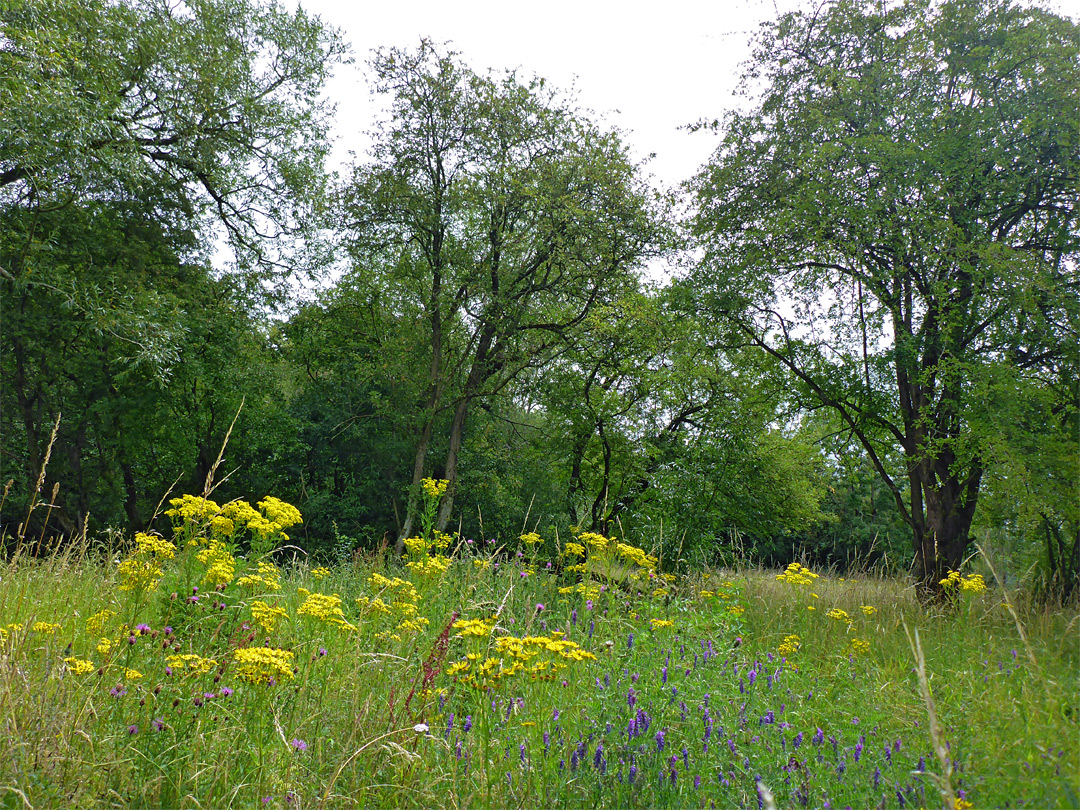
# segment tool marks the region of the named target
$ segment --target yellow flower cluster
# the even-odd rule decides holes
[[[421,482],[422,491],[425,497],[434,500],[440,499],[445,493],[448,487],[449,480],[440,479],[424,478]]]
[[[320,581],[331,574],[330,569],[324,566],[319,566],[311,570],[311,576],[316,581]]]
[[[870,650],[870,645],[869,641],[856,638],[852,638],[849,647],[851,654],[856,655],[867,654]]]
[[[557,673],[576,661],[595,660],[596,656],[573,642],[562,637],[562,632],[553,632],[549,636],[503,637],[494,642],[496,655],[485,657],[480,653],[470,653],[447,668],[446,674],[463,684],[481,691],[496,687],[502,680],[522,673],[535,680],[555,679]]]
[[[110,619],[116,615],[114,611],[106,609],[95,614],[87,619],[86,624],[87,630],[92,633],[100,633],[107,625]]]
[[[668,627],[674,627],[674,621],[654,618],[650,620],[651,628],[655,630]]]
[[[196,654],[181,654],[166,657],[166,664],[175,671],[181,672],[185,671],[190,674],[198,676],[203,675],[208,673],[218,666],[218,662],[212,659],[204,658]]]
[[[535,532],[531,532],[520,535],[519,540],[523,543],[531,548],[536,546],[538,544],[542,543],[542,538]]]
[[[777,580],[794,586],[809,585],[820,576],[795,561],[787,566],[785,572],[776,576]]]
[[[274,631],[278,622],[288,616],[287,611],[283,608],[279,606],[272,606],[260,601],[254,601],[251,605],[251,612],[253,621],[269,633]]]
[[[205,584],[216,586],[224,585],[231,582],[235,573],[236,561],[221,541],[216,538],[212,538],[207,547],[199,551],[196,555],[197,560],[207,566],[207,570],[203,580]]]
[[[628,562],[632,562],[643,568],[654,571],[658,564],[658,558],[647,554],[643,549],[623,543],[617,541],[616,546],[616,551],[618,555]],[[664,575],[665,578],[671,577],[671,580],[675,579],[669,575]]]
[[[427,577],[440,577],[448,568],[450,564],[450,559],[442,555],[433,555],[419,560],[411,560],[406,563],[406,567],[418,574]]]
[[[132,554],[118,565],[117,572],[120,582],[119,589],[126,591],[134,590],[148,592],[156,588],[163,575],[160,561],[173,559],[175,555],[175,547],[172,543],[154,535],[137,533],[135,537],[136,548]]]
[[[802,646],[801,638],[796,634],[788,634],[778,648],[778,652],[781,656],[790,657],[796,654]]]
[[[294,655],[291,651],[261,647],[238,649],[234,652],[234,661],[237,665],[237,676],[242,680],[256,684],[282,681],[293,678],[292,661]]]
[[[865,616],[870,617],[874,616],[877,612],[876,607],[869,605],[862,605],[861,608],[862,611]]]
[[[401,633],[417,633],[430,624],[426,618],[418,616],[419,610],[417,604],[421,596],[412,582],[397,577],[388,578],[376,572],[369,577],[369,583],[373,589],[378,591],[379,595],[374,597],[361,596],[356,598],[356,603],[364,610],[376,615],[388,615],[396,613],[402,618],[393,633],[384,631],[376,634],[380,638],[387,638],[397,641],[401,640]],[[385,595],[390,602],[383,601]]]
[[[96,646],[96,649],[99,654],[104,657],[108,656],[116,642],[106,637],[102,637]]]
[[[272,496],[268,496],[258,503],[258,507],[269,521],[277,526],[279,531],[286,529],[303,522],[301,514],[295,507]],[[287,536],[282,535],[287,540]]]
[[[143,559],[133,556],[121,562],[116,570],[120,580],[119,589],[123,591],[153,591],[163,576],[163,571],[154,559]]]
[[[577,538],[588,547],[592,552],[603,552],[608,548],[609,539],[597,533],[591,532],[583,532]]]
[[[267,562],[258,562],[257,567],[257,573],[242,576],[237,581],[238,585],[256,590],[261,586],[264,591],[275,591],[280,590],[280,571],[274,564]]]
[[[597,599],[601,595],[600,586],[592,582],[582,583],[572,586],[567,586],[559,587],[558,592],[562,595],[566,595],[574,593],[580,594],[587,599]]]
[[[135,534],[135,540],[137,548],[137,553],[147,556],[153,556],[159,559],[174,559],[176,548],[173,543],[157,535],[152,535],[140,532]]]
[[[261,513],[244,500],[236,500],[221,506],[209,499],[187,494],[170,500],[171,508],[164,513],[172,519],[176,534],[190,533],[189,543],[199,545],[207,541],[206,533],[211,537],[229,540],[238,530],[246,529],[261,540],[276,539],[289,541],[283,530],[302,522],[300,512],[294,507],[270,495],[258,503]]]
[[[37,621],[32,626],[32,631],[48,635],[53,635],[58,630],[63,626],[60,624],[52,623],[41,621]]]
[[[566,542],[564,550],[564,554],[568,556],[575,556],[581,558],[585,557],[585,548],[582,544],[575,542]]]
[[[489,619],[456,620],[451,627],[459,631],[456,637],[470,637],[485,638],[489,636],[494,625],[494,618]]]
[[[68,671],[75,675],[80,676],[87,675],[95,671],[96,667],[92,662],[85,660],[72,657],[68,657],[63,659]]]
[[[220,507],[213,501],[197,496],[185,494],[181,497],[170,500],[171,509],[165,511],[165,515],[173,519],[174,524],[180,524],[192,522],[208,523],[210,519],[220,513]]]
[[[357,628],[346,620],[342,608],[342,600],[337,594],[329,595],[310,592],[303,588],[298,588],[298,593],[306,599],[297,611],[298,616],[308,616],[334,625],[346,630],[356,630]]]
[[[851,624],[851,618],[847,612],[838,608],[833,608],[826,613],[827,617],[838,621],[842,621]]]
[[[973,574],[966,577],[962,576],[959,571],[950,571],[947,577],[941,580],[939,584],[948,591],[954,591],[958,586],[961,591],[977,594],[986,591],[987,587],[981,574]]]

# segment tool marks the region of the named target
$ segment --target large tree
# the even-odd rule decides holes
[[[635,283],[634,272],[660,245],[662,232],[653,195],[615,132],[602,129],[539,79],[523,81],[513,74],[483,77],[426,40],[416,51],[388,50],[377,53],[372,63],[378,91],[390,97],[390,115],[378,134],[370,162],[358,166],[345,195],[345,218],[356,268],[347,282],[386,289],[388,302],[422,322],[427,336],[425,390],[419,413],[412,479],[413,491],[402,534],[411,533],[419,481],[430,469],[427,458],[436,424],[444,410],[450,413],[445,460],[433,473],[451,482],[439,515],[440,528],[446,524],[454,499],[461,446],[470,407],[504,391],[524,370],[538,366],[567,345],[566,333],[581,327],[592,308]]]
[[[4,470],[31,489],[38,478],[56,416],[64,412],[51,465],[72,491],[65,493],[71,522],[80,524],[89,510],[108,520],[115,514],[95,493],[123,493],[127,518],[132,524],[145,517],[144,486],[173,479],[192,458],[184,453],[170,461],[147,427],[155,415],[174,406],[198,428],[196,469],[218,448],[236,407],[222,403],[240,388],[217,384],[213,373],[231,374],[237,366],[202,361],[243,343],[232,330],[255,329],[243,313],[257,301],[282,290],[281,272],[298,267],[320,196],[330,105],[319,95],[328,72],[344,51],[336,33],[305,13],[251,0],[11,0],[0,5],[0,369]],[[238,275],[210,270],[224,243],[231,247]]]
[[[697,273],[705,304],[784,366],[807,407],[831,407],[868,455],[913,533],[916,577],[928,591],[964,558],[981,485],[994,458],[981,425],[990,402],[979,392],[1012,390],[1011,403],[1033,388],[1061,394],[1052,411],[1075,407],[1076,385],[1060,385],[1061,371],[1077,348],[1080,136],[1080,27],[1065,18],[1003,0],[907,1],[839,0],[782,17],[765,29],[744,82],[758,101],[722,121],[723,142],[693,184],[697,205],[695,226],[705,256]]]

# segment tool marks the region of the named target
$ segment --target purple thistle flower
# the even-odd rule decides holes
[[[140,635],[145,634],[149,634],[151,631],[151,627],[147,624],[141,623],[136,626],[136,630]]]
[[[136,725],[131,725],[128,727],[128,731],[129,735],[134,735],[138,733],[138,726]]]
[[[116,698],[122,697],[128,693],[120,684],[110,689],[110,695]]]
[[[164,727],[164,724],[162,720],[158,718],[156,718],[152,721],[152,725],[156,731],[162,731]]]
[[[165,670],[165,674],[168,676],[172,676],[173,672],[172,668],[166,665]]]
[[[230,697],[234,694],[234,690],[228,687],[223,687],[220,691],[221,696],[226,698]]]
[[[295,738],[289,743],[295,750],[299,752],[303,752],[307,750],[308,744],[303,739]]]

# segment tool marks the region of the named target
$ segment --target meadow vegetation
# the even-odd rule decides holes
[[[907,582],[871,574],[841,576],[793,563],[786,569],[664,570],[645,537],[634,540],[583,531],[565,538],[526,531],[514,538],[464,538],[434,528],[441,483],[424,481],[423,533],[409,540],[405,559],[383,552],[318,566],[291,547],[286,533],[303,519],[295,508],[271,497],[251,506],[184,495],[168,504],[172,535],[140,534],[111,546],[83,544],[35,557],[25,545],[9,553],[0,572],[0,720],[6,745],[0,759],[0,807],[110,806],[187,807],[1076,807],[1078,800],[1080,654],[1076,608],[1051,610],[1000,588],[980,558],[950,578],[947,601],[926,607]]]

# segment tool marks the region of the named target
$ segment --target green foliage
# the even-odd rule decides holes
[[[959,0],[938,5],[916,0],[888,6],[852,0],[782,17],[764,32],[746,81],[764,88],[753,109],[730,114],[722,123],[723,141],[712,162],[693,182],[698,209],[694,227],[706,256],[694,278],[706,293],[703,310],[725,316],[744,336],[788,370],[800,403],[832,409],[866,452],[913,533],[917,579],[929,587],[964,558],[983,476],[997,461],[999,431],[988,433],[987,390],[1009,379],[1014,406],[1049,395],[1058,407],[1075,407],[1075,378],[1061,375],[1075,353],[1078,318],[1075,266],[1080,240],[1076,205],[1080,136],[1075,87],[1080,86],[1080,28],[1063,17],[997,0]]]

